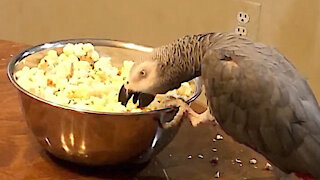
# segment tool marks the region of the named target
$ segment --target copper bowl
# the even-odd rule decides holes
[[[123,60],[129,59],[138,62],[141,57],[149,54],[153,49],[149,47],[124,42],[102,39],[74,39],[52,42],[38,45],[30,48],[22,52],[13,58],[8,66],[8,76],[11,82],[18,90],[22,106],[23,113],[29,127],[39,143],[50,153],[59,158],[73,162],[86,165],[116,165],[126,163],[145,163],[158,153],[173,139],[179,128],[178,126],[167,129],[162,128],[161,123],[171,121],[178,108],[169,108],[145,112],[135,113],[118,113],[98,112],[72,108],[60,105],[53,102],[47,101],[28,92],[18,85],[13,75],[18,70],[25,66],[33,67],[37,65],[39,61],[49,49],[55,49],[59,51],[62,47],[68,43],[92,43],[99,54],[111,56],[113,65],[117,66],[121,65]],[[196,86],[195,94],[188,101],[189,104],[196,99],[201,93],[201,86],[198,79],[194,79]]]

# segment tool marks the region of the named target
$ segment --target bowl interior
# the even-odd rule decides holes
[[[42,58],[46,55],[48,51],[54,49],[60,53],[65,45],[69,43],[90,43],[95,46],[95,50],[99,53],[100,57],[107,56],[111,57],[111,61],[113,66],[117,67],[121,67],[124,60],[130,60],[135,62],[139,62],[145,59],[149,58],[154,48],[138,45],[131,43],[110,40],[94,39],[74,39],[70,40],[57,41],[49,43],[41,44],[28,49],[24,51],[19,54],[9,63],[8,68],[8,74],[9,78],[14,85],[22,92],[40,101],[56,106],[64,108],[88,113],[105,114],[123,114],[121,115],[140,114],[151,113],[155,111],[168,111],[168,108],[142,112],[118,113],[114,112],[110,113],[108,112],[94,111],[83,109],[78,109],[70,107],[65,106],[51,102],[36,96],[25,90],[17,84],[16,80],[13,78],[13,74],[24,67],[36,67]],[[191,81],[192,87],[195,87],[195,92],[191,98],[187,102],[189,103],[196,99],[200,95],[201,91],[201,87],[198,77],[193,81]]]

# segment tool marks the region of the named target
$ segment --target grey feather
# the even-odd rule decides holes
[[[310,174],[317,178],[320,178],[320,173],[316,168],[320,162],[320,114],[319,107],[313,94],[307,83],[298,73],[294,67],[286,58],[273,48],[260,44],[256,44],[245,39],[241,38],[220,38],[220,41],[216,41],[212,48],[208,49],[202,61],[202,79],[212,79],[214,76],[215,81],[206,81],[205,87],[207,91],[213,91],[212,96],[207,96],[209,103],[217,120],[224,130],[240,143],[246,144],[263,154],[281,169],[286,172],[301,172]],[[232,72],[223,72],[228,69],[228,62],[221,61],[222,56],[230,56],[237,65],[237,75],[232,74]],[[240,115],[229,122],[226,122],[229,117],[226,112],[238,114],[237,107],[248,112],[246,116]],[[239,83],[233,83],[231,76],[236,79]],[[233,104],[234,108],[229,108],[228,104]]]

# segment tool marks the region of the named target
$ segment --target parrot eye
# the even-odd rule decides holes
[[[140,75],[143,76],[147,75],[146,74],[144,70],[142,70],[141,72],[140,70]]]

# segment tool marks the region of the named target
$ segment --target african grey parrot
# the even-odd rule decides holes
[[[225,132],[238,142],[248,146],[265,156],[272,164],[286,174],[294,173],[298,176],[304,178],[320,179],[320,113],[318,104],[314,95],[306,81],[298,73],[295,67],[280,53],[275,49],[259,43],[255,43],[245,38],[234,34],[220,33],[209,33],[182,37],[170,44],[154,49],[151,56],[140,63],[134,65],[130,73],[127,84],[123,87],[126,91],[149,94],[153,95],[166,92],[179,87],[181,83],[200,76],[205,87],[208,109],[202,114],[197,114],[188,106],[180,104],[179,119],[183,113],[189,118],[194,126],[201,122],[216,120]]]

